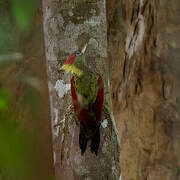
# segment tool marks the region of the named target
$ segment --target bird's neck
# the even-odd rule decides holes
[[[85,60],[85,56],[84,55],[81,57],[77,57],[77,58],[74,64],[74,68],[77,70],[73,71],[73,75],[74,74],[77,76],[81,76],[87,73],[88,71],[89,73],[89,69],[87,65]]]

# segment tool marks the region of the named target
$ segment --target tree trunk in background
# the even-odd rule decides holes
[[[180,0],[173,1],[163,0],[138,0],[134,1],[130,0],[123,1],[115,0],[108,0],[108,35],[109,51],[112,68],[111,71],[112,89],[112,93],[115,117],[119,133],[121,145],[120,163],[123,180],[180,180],[180,121],[179,117],[180,109],[180,38],[179,32],[180,28]]]
[[[24,58],[22,60],[17,62],[12,60],[11,63],[7,62],[7,65],[1,65],[0,72],[0,83],[1,87],[9,88],[12,94],[12,103],[10,113],[14,113],[15,119],[18,125],[20,125],[28,131],[35,137],[35,141],[32,148],[33,152],[31,159],[34,166],[35,167],[32,176],[36,179],[47,179],[53,176],[54,172],[52,158],[52,142],[51,138],[50,117],[49,105],[48,90],[46,74],[44,46],[43,34],[42,15],[42,9],[41,7],[37,10],[34,18],[32,23],[33,29],[30,28],[27,34],[20,31],[12,20],[11,7],[8,2],[1,3],[1,16],[3,16],[5,25],[6,23],[7,31],[6,38],[9,44],[8,45],[4,44],[4,49],[7,50],[7,55],[16,52],[20,52]],[[24,100],[25,95],[27,97],[27,101],[25,103]],[[36,99],[33,99],[33,95],[36,95]],[[21,128],[17,128],[17,132]],[[32,162],[25,162],[30,164]],[[9,143],[7,138],[7,144]],[[21,121],[19,122],[19,118]],[[2,31],[1,36],[2,38]]]
[[[53,137],[53,147],[55,172],[57,179],[66,179],[70,180],[85,179],[91,179],[95,180],[106,179],[119,179],[120,172],[119,165],[119,145],[114,123],[111,107],[111,101],[109,87],[109,62],[107,56],[106,23],[105,0],[91,0],[87,1],[83,0],[43,0],[45,42],[46,48],[47,69],[51,108],[51,117]],[[105,107],[106,107],[103,119],[103,124],[100,129],[101,135],[101,140],[98,157],[91,153],[88,146],[84,156],[81,156],[78,140],[79,136],[79,127],[75,121],[70,92],[70,76],[61,71],[60,68],[63,63],[70,54],[84,45],[87,42],[89,42],[86,58],[89,66],[101,74],[102,74],[105,86]]]

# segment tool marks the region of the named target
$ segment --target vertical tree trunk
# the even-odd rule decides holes
[[[112,93],[115,117],[117,124],[121,142],[121,147],[120,162],[123,180],[175,180],[180,179],[180,120],[179,116],[180,110],[179,102],[180,94],[180,38],[179,34],[180,24],[180,0],[173,1],[163,0],[138,0],[134,1],[130,0],[123,1],[113,0],[108,0],[108,39],[112,68]]]
[[[115,128],[114,121],[112,113],[109,82],[109,62],[107,56],[106,23],[105,0],[45,0],[43,1],[44,21],[44,28],[46,51],[46,55],[47,69],[51,108],[51,117],[53,137],[54,162],[56,177],[59,179],[67,179],[68,175],[68,180],[81,179],[91,179],[95,180],[104,179],[118,179],[120,174],[119,165],[119,146],[117,134]],[[70,92],[70,76],[59,70],[63,63],[70,54],[84,45],[87,41],[89,45],[87,52],[87,61],[90,67],[94,69],[99,73],[102,74],[105,86],[105,107],[103,121],[102,125],[100,129],[101,133],[101,140],[99,153],[97,157],[89,151],[89,146],[83,157],[81,156],[78,141],[79,127],[75,121]]]
[[[32,149],[33,151],[30,158],[30,162],[25,160],[17,162],[12,162],[12,169],[14,169],[19,178],[22,174],[18,174],[18,169],[23,169],[24,164],[20,164],[20,167],[16,169],[13,165],[20,162],[27,163],[29,167],[33,164],[33,168],[31,176],[26,179],[31,179],[32,177],[40,179],[45,179],[53,176],[52,147],[50,121],[49,102],[47,98],[48,94],[48,90],[45,64],[44,59],[45,59],[43,34],[42,9],[41,5],[37,10],[32,24],[33,29],[29,28],[29,31],[25,33],[19,29],[14,21],[14,17],[12,12],[11,1],[0,1],[0,16],[1,20],[0,25],[1,44],[0,51],[1,60],[0,65],[0,88],[8,88],[12,94],[12,103],[9,110],[8,120],[11,120],[11,116],[13,116],[12,126],[16,128],[17,134],[21,133],[21,129],[25,129],[30,137],[31,132],[36,139],[35,143],[33,138],[33,145]],[[6,161],[14,161],[10,159],[14,154],[22,153],[23,158],[27,147],[21,149],[23,145],[21,139],[18,139],[18,143],[14,142],[10,142],[10,138],[0,135],[4,138],[7,144],[7,147],[11,147],[7,153],[8,157],[5,157]],[[9,172],[11,172],[10,168],[4,171],[10,177],[3,177],[3,172],[0,168],[0,178],[14,179]],[[15,54],[18,53],[22,55],[22,60],[16,62],[14,57],[10,54]],[[12,137],[11,127],[6,130],[11,138]],[[4,60],[3,55],[9,56],[9,58]],[[3,66],[2,60],[7,61]],[[0,119],[1,122],[6,121],[6,119]],[[35,108],[33,107],[35,103],[38,103]],[[17,148],[17,152],[13,151]],[[1,160],[1,168],[3,162]],[[20,145],[18,146],[14,148],[15,145]],[[12,155],[10,152],[11,149]],[[22,10],[26,10],[26,8]]]

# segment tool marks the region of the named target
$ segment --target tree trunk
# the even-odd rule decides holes
[[[180,41],[179,31],[180,27],[180,0],[173,1],[163,0],[138,0],[134,1],[130,0],[123,1],[115,0],[108,0],[108,35],[109,51],[112,68],[111,70],[112,92],[115,118],[118,128],[121,144],[120,164],[122,173],[122,180],[176,180],[180,179],[180,120],[179,118],[180,108],[179,104],[180,96]]]
[[[5,169],[5,178],[0,168],[0,179],[15,179],[21,176],[25,172],[18,174],[19,170],[23,171],[24,165],[28,164],[28,167],[34,167],[30,175],[25,179],[47,179],[53,176],[54,172],[52,158],[52,146],[50,120],[49,102],[47,98],[48,94],[48,90],[45,64],[44,59],[45,59],[43,35],[42,10],[41,5],[37,10],[32,24],[33,28],[32,30],[31,25],[26,32],[20,30],[14,20],[11,1],[0,2],[0,18],[4,20],[0,22],[0,37],[1,35],[0,52],[1,59],[0,66],[0,88],[8,88],[11,93],[11,102],[7,119],[0,119],[1,122],[9,120],[16,131],[16,133],[12,134],[12,128],[10,127],[6,129],[8,136],[3,136],[0,138],[5,140],[7,144],[7,156],[4,160],[13,163],[9,166],[16,172],[11,174],[11,169]],[[25,159],[14,162],[11,157],[21,154],[21,158],[25,158],[26,146],[24,148],[21,140],[17,134],[21,133],[22,129],[26,131],[29,137],[33,134],[33,143],[32,151],[27,161]],[[21,60],[16,62],[16,56],[12,54],[19,54],[23,57]],[[11,138],[15,140],[11,135],[17,136],[17,142],[11,142]],[[20,164],[19,168],[16,167],[19,162],[24,162],[24,164]],[[3,59],[3,55],[7,55],[8,58]],[[26,141],[26,134],[22,134]],[[1,169],[3,160],[1,158]],[[27,7],[25,6],[23,10],[25,11]],[[17,152],[13,150],[17,148]],[[14,177],[16,173],[18,177]],[[11,121],[11,116],[14,117]],[[1,147],[2,150],[5,147]],[[18,145],[17,147],[13,146]],[[10,152],[9,146],[11,150]]]
[[[120,172],[119,165],[119,145],[118,138],[112,112],[110,93],[109,72],[109,62],[107,56],[107,41],[105,1],[101,0],[43,0],[44,22],[44,28],[46,51],[46,57],[48,80],[51,108],[51,118],[53,137],[53,142],[54,160],[55,172],[57,179],[66,179],[70,180],[83,179],[91,179],[95,180],[106,179],[119,179]],[[91,153],[88,147],[84,155],[82,157],[81,155],[78,142],[79,128],[75,121],[74,113],[71,100],[70,89],[70,76],[61,71],[60,68],[63,63],[70,54],[84,45],[87,41],[89,44],[86,57],[88,65],[102,75],[105,86],[105,93],[104,114],[102,126],[100,128],[101,140],[98,157]]]

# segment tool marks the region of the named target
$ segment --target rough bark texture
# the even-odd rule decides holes
[[[119,145],[114,123],[111,107],[111,103],[109,87],[109,66],[107,56],[107,41],[105,2],[104,0],[43,0],[44,20],[44,27],[46,50],[47,70],[49,81],[49,87],[51,107],[51,117],[53,137],[54,165],[57,179],[66,179],[70,180],[83,179],[91,179],[95,180],[106,179],[118,179],[120,174],[119,163]],[[83,46],[87,42],[89,42],[86,59],[90,67],[94,69],[99,73],[102,74],[105,86],[105,105],[107,109],[104,110],[103,124],[100,129],[101,133],[101,140],[98,157],[91,153],[88,146],[87,150],[83,156],[81,156],[78,142],[79,130],[79,126],[76,124],[71,100],[70,89],[70,76],[61,71],[60,68],[62,64],[71,53]]]
[[[109,51],[112,67],[111,71],[112,83],[112,94],[115,117],[119,132],[121,145],[120,162],[123,180],[180,180],[180,120],[179,116],[180,110],[179,106],[180,90],[180,38],[179,34],[180,24],[180,0],[173,1],[163,0],[128,0],[124,1],[114,0],[108,0],[108,35]]]

